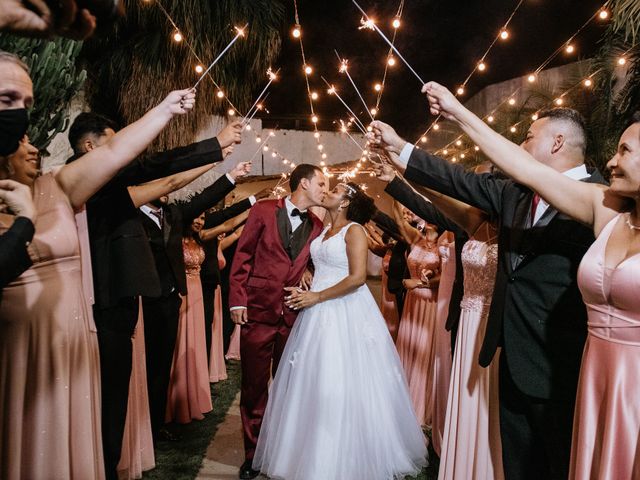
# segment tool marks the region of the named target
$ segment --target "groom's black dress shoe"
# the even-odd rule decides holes
[[[253,479],[259,475],[260,471],[252,469],[252,460],[246,460],[242,465],[239,470],[239,479],[244,480],[248,480]]]

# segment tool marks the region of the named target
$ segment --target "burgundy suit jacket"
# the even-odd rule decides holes
[[[323,225],[319,218],[309,212],[309,218],[312,223],[311,231],[303,247],[295,259],[290,259],[285,249],[278,226],[277,215],[279,209],[286,208],[284,200],[264,200],[257,203],[252,207],[242,234],[239,240],[232,264],[230,278],[229,306],[247,306],[247,320],[261,323],[276,325],[282,316],[286,324],[292,326],[298,313],[288,308],[284,303],[285,292],[284,287],[297,286],[308,263],[310,255],[310,244],[322,231]]]

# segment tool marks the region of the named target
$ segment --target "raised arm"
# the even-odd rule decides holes
[[[444,87],[434,82],[430,82],[423,87],[429,101],[431,112],[435,114],[441,114],[446,118],[457,123],[460,127],[492,160],[496,165],[517,182],[527,186],[535,191],[553,207],[583,223],[594,226],[595,220],[595,213],[598,208],[608,209],[603,206],[605,186],[576,181],[539,162],[524,149],[508,140],[492,129],[484,122],[467,109]],[[531,140],[531,132],[528,132],[525,143]],[[558,137],[555,142],[562,142],[566,139]],[[609,219],[617,212],[612,210]],[[596,227],[596,233],[599,233],[600,227]]]
[[[212,239],[223,233],[227,233],[234,229],[244,222],[247,218],[249,214],[249,209],[233,218],[230,219],[214,227],[208,229],[204,229],[200,231],[200,237],[202,241],[207,241]]]
[[[311,306],[321,302],[343,296],[355,290],[365,284],[367,273],[367,255],[368,247],[367,236],[362,227],[351,225],[345,235],[346,250],[349,266],[349,272],[347,276],[334,285],[318,292],[308,291],[302,291],[295,287],[287,287],[284,289],[291,292],[286,302],[287,306],[295,310]]]
[[[205,165],[200,167],[159,179],[140,185],[132,186],[128,188],[133,204],[137,208],[163,196],[180,189],[187,185],[197,178],[211,169],[214,165]]]
[[[77,160],[59,169],[56,175],[56,180],[69,199],[74,208],[79,208],[95,193],[104,185],[122,168],[139,155],[160,132],[174,116],[184,114],[193,108],[195,101],[195,93],[190,90],[172,91],[160,104],[149,111],[141,118],[118,132],[105,144],[87,153]]]
[[[393,217],[395,221],[398,226],[403,239],[407,244],[411,245],[415,243],[421,239],[421,235],[417,228],[410,225],[404,217],[404,214],[402,210],[402,205],[398,201],[394,201],[393,208]]]
[[[231,233],[227,235],[221,240],[219,244],[222,251],[226,250],[229,247],[239,239],[242,234],[245,225],[241,225],[241,226]]]

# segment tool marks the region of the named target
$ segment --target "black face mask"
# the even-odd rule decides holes
[[[0,110],[0,156],[6,156],[12,154],[18,149],[19,143],[26,134],[29,123],[29,116],[26,109],[23,108],[19,109]]]

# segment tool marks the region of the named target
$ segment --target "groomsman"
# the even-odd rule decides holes
[[[480,359],[481,366],[488,366],[500,345],[500,415],[504,471],[507,479],[566,479],[568,475],[573,414],[580,363],[586,335],[586,310],[577,286],[577,269],[584,254],[594,239],[592,230],[553,209],[527,188],[512,181],[498,179],[489,174],[477,175],[447,161],[417,148],[401,139],[389,125],[375,121],[373,127],[372,141],[390,152],[399,154],[396,166],[405,172],[405,178],[477,207],[498,219],[500,227],[498,239],[500,253],[495,289]],[[586,140],[584,121],[578,112],[564,107],[539,113],[539,119],[532,124],[522,147],[539,161],[572,178],[588,182],[604,183],[604,179],[597,171],[589,173],[584,163]]]

